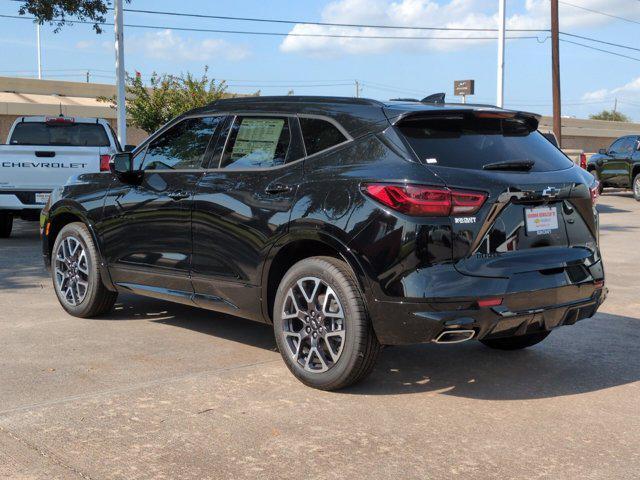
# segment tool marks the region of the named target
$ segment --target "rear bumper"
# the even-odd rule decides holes
[[[35,202],[35,193],[51,193],[51,190],[38,190],[36,191],[0,191],[0,211],[12,213],[16,215],[28,216],[31,219],[36,219],[40,211],[44,206],[44,204],[38,203]]]
[[[468,276],[449,272],[446,282],[441,283],[438,291],[446,293],[444,297],[407,298],[403,301],[385,299],[384,301],[375,300],[368,302],[374,328],[380,342],[389,345],[413,344],[434,341],[444,332],[459,330],[473,330],[475,339],[506,337],[551,330],[563,325],[571,325],[583,319],[592,317],[607,296],[601,262],[599,261],[585,268],[585,275],[577,279],[566,269],[560,269],[555,274],[542,274],[535,272],[515,275],[510,279],[500,279]],[[481,307],[477,302],[481,299],[495,299],[500,305]],[[431,281],[439,282],[433,278],[439,275],[431,275]]]

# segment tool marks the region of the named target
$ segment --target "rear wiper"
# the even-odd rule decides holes
[[[497,170],[520,171],[528,171],[532,169],[536,162],[533,161],[507,161],[505,162],[500,162],[485,164],[482,168],[485,170]]]

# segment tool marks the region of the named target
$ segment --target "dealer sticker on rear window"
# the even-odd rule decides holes
[[[534,232],[538,235],[542,235],[552,233],[550,232],[558,228],[557,208],[553,207],[538,207],[536,208],[529,208],[525,209],[526,226],[527,232],[532,233]]]

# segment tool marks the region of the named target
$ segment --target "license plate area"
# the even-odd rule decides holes
[[[35,203],[37,204],[41,204],[43,205],[47,203],[50,197],[50,193],[35,193]]]
[[[548,235],[558,230],[558,212],[556,206],[539,206],[541,207],[525,208],[525,220],[526,230],[528,234],[543,235]]]

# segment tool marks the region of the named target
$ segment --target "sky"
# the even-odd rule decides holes
[[[125,12],[124,24],[157,26],[153,29],[125,27],[125,61],[127,72],[139,71],[146,80],[152,72],[201,74],[207,65],[210,77],[227,81],[229,91],[246,93],[260,90],[262,95],[297,94],[354,96],[358,80],[361,96],[384,100],[400,97],[420,98],[434,92],[446,92],[449,99],[453,98],[453,80],[475,79],[476,93],[469,101],[495,104],[496,96],[497,41],[495,32],[409,30],[263,23]],[[617,109],[640,123],[640,0],[560,0],[560,31],[633,47],[625,49],[567,36],[561,38],[635,58],[625,58],[561,41],[562,115],[584,118],[605,108],[612,109],[617,98]],[[373,25],[473,28],[497,28],[499,0],[185,0],[133,0],[124,8],[211,15]],[[52,26],[41,27],[43,78],[84,81],[88,70],[91,82],[114,83],[115,77],[114,29],[108,25],[100,36],[88,25],[67,25],[57,34]],[[527,37],[507,40],[505,58],[505,107],[551,114],[551,43],[547,32],[508,32],[507,37]],[[35,25],[27,19],[0,18],[3,59],[0,76],[35,76],[37,72]],[[550,0],[507,0],[507,29],[549,29]],[[328,38],[297,36],[312,34],[423,37],[417,39],[379,39]],[[281,33],[277,36],[183,31],[178,28],[188,28]],[[16,15],[19,4],[10,0],[0,0],[0,15]],[[607,15],[589,12],[594,9]],[[448,39],[424,37],[455,37]]]

